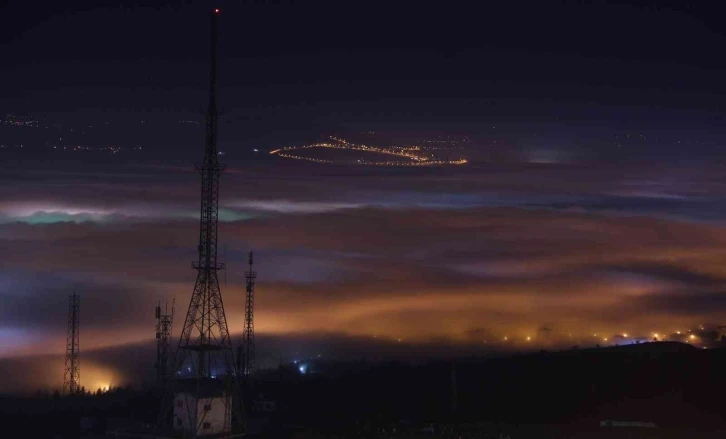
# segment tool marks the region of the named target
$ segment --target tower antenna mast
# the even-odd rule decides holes
[[[157,320],[156,330],[157,350],[157,360],[155,364],[157,371],[157,384],[161,389],[165,389],[169,375],[170,370],[169,365],[169,360],[172,354],[171,344],[174,309],[174,300],[173,299],[171,314],[168,309],[168,302],[165,306],[163,313],[160,304],[156,305],[155,316]]]
[[[79,351],[79,323],[80,297],[75,291],[69,297],[67,336],[65,366],[63,389],[63,393],[72,395],[78,393],[80,388]]]
[[[219,179],[225,167],[218,162],[217,139],[216,71],[217,67],[217,31],[220,9],[213,9],[211,15],[209,98],[206,116],[206,127],[204,155],[202,163],[195,167],[201,176],[201,193],[198,258],[191,266],[198,272],[190,302],[184,321],[172,368],[175,377],[166,391],[157,427],[172,421],[174,427],[193,437],[206,434],[221,433],[244,429],[244,415],[240,386],[235,370],[234,357],[217,273],[226,266],[217,262],[218,235]],[[173,407],[173,420],[169,420],[169,411]]]
[[[255,372],[255,348],[254,325],[254,295],[255,281],[257,274],[253,268],[253,252],[249,252],[249,269],[245,272],[246,284],[245,324],[243,334],[243,338],[245,346],[244,367],[244,375],[249,376]]]

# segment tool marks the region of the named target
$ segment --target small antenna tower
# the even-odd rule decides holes
[[[244,365],[244,373],[247,377],[255,372],[255,351],[254,328],[254,291],[255,281],[257,274],[253,269],[253,252],[249,252],[249,269],[245,273],[245,277],[247,281],[246,290],[245,324],[243,334],[243,338],[245,346]]]
[[[80,388],[79,357],[79,323],[80,297],[75,292],[69,296],[68,321],[66,351],[63,393],[71,395],[79,392]]]
[[[155,316],[157,320],[156,329],[157,351],[157,359],[155,366],[157,373],[157,385],[164,390],[169,376],[170,370],[169,360],[172,352],[171,347],[173,319],[175,304],[175,298],[172,303],[171,313],[168,312],[168,303],[165,304],[164,313],[162,313],[160,302],[156,307],[155,312]]]

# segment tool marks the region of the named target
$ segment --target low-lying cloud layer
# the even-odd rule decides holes
[[[262,335],[288,337],[324,333],[422,344],[437,343],[541,344],[556,338],[576,344],[592,336],[671,334],[709,322],[720,323],[726,299],[726,233],[723,227],[726,211],[720,201],[726,192],[717,169],[643,169],[548,165],[493,167],[487,165],[417,170],[330,167],[272,162],[223,176],[221,193],[220,256],[230,268],[220,277],[230,329],[238,333],[242,327],[246,252],[255,250],[258,275],[255,328]],[[81,294],[81,349],[153,341],[153,304],[176,298],[178,323],[186,310],[195,274],[189,263],[196,258],[198,197],[197,175],[171,167],[151,170],[140,167],[106,172],[29,173],[21,183],[9,176],[0,188],[0,247],[5,255],[0,274],[0,357],[42,353],[59,354],[64,350],[67,297],[74,289]]]

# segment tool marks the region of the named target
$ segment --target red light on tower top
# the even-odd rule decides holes
[[[214,11],[215,14],[219,14],[220,10],[219,8],[215,8]]]

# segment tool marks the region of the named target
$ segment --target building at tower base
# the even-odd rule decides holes
[[[232,395],[225,393],[224,389],[214,385],[206,386],[197,390],[195,382],[188,382],[188,389],[180,388],[174,394],[173,425],[175,430],[182,432],[193,437],[231,432],[231,403]]]

